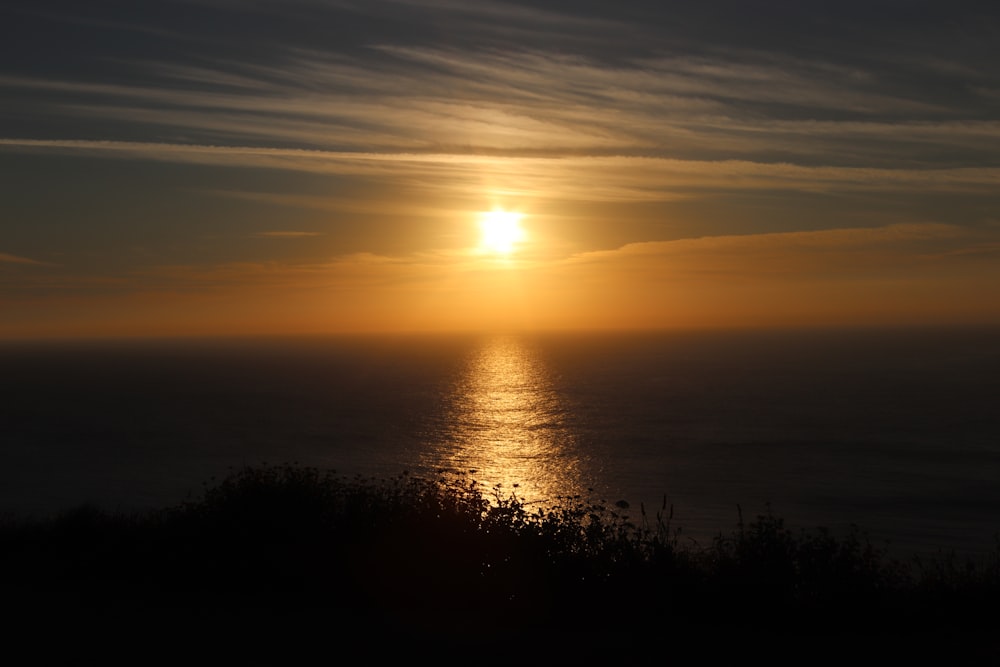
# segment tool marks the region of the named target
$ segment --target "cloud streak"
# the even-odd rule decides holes
[[[541,157],[480,154],[388,153],[368,153],[258,147],[73,140],[44,140],[0,138],[0,149],[52,152],[245,168],[263,168],[329,174],[393,177],[397,182],[434,191],[467,190],[478,183],[483,172],[488,172],[500,183],[506,182],[522,197],[554,197],[603,201],[669,200],[681,197],[698,197],[721,192],[766,189],[824,192],[831,191],[991,193],[1000,178],[1000,167],[914,168],[883,168],[816,166],[734,160],[702,161],[630,156],[587,156]]]
[[[324,234],[320,232],[296,231],[268,231],[254,234],[253,236],[263,238],[285,238],[289,239],[317,237]]]
[[[52,264],[28,258],[7,253],[0,252],[0,263],[20,265],[45,266],[53,266]]]
[[[952,90],[913,87],[885,62],[838,61],[833,53],[806,55],[737,47],[706,53],[651,53],[639,48],[634,54],[610,58],[598,52],[559,52],[536,47],[505,49],[431,46],[376,33],[360,50],[341,51],[288,44],[268,63],[218,58],[200,66],[182,62],[146,62],[142,83],[67,80],[9,75],[0,77],[0,88],[19,92],[40,117],[72,119],[91,136],[122,140],[122,133],[183,133],[205,143],[352,151],[482,152],[499,151],[548,155],[638,155],[691,160],[739,160],[864,167],[924,166],[995,166],[1000,146],[995,76],[957,62],[941,62]],[[502,6],[511,21],[528,10],[499,3],[468,10],[432,5],[452,18],[456,15],[490,16]],[[389,7],[425,6],[390,2]]]
[[[471,253],[426,253],[398,256],[352,253],[317,263],[246,262],[204,266],[165,266],[148,268],[114,291],[80,295],[76,300],[100,310],[131,314],[117,324],[141,332],[152,312],[172,312],[171,326],[180,331],[230,331],[238,324],[242,331],[393,330],[483,329],[496,326],[546,328],[691,328],[721,326],[752,327],[790,325],[925,323],[944,321],[1000,323],[1000,308],[990,296],[1000,278],[1000,264],[979,257],[1000,247],[995,234],[936,224],[905,224],[874,228],[696,238],[665,242],[630,244],[614,250],[582,253],[558,261],[516,260],[511,264],[486,260]],[[53,291],[48,299],[58,301],[61,293]]]

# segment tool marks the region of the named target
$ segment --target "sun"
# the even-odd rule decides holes
[[[510,212],[496,207],[493,211],[481,213],[480,226],[482,234],[481,241],[481,246],[484,250],[505,255],[510,254],[518,243],[524,239],[524,233],[520,225],[522,214],[515,212]]]

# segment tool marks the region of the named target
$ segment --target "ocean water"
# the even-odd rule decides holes
[[[128,511],[168,505],[199,496],[204,484],[246,464],[296,462],[368,476],[464,474],[503,495],[514,492],[530,503],[550,503],[574,494],[630,503],[634,517],[641,502],[652,510],[668,503],[685,537],[702,544],[735,527],[740,506],[746,519],[769,509],[795,527],[826,526],[837,532],[856,524],[897,553],[976,552],[994,547],[1000,517],[1000,331],[980,329],[708,333],[401,336],[62,343],[7,343],[0,346],[0,513],[42,515],[84,503]]]

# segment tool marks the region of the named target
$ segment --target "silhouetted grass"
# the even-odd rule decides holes
[[[1000,548],[980,563],[949,557],[902,562],[873,546],[858,529],[838,538],[825,531],[795,532],[772,514],[761,515],[703,546],[681,541],[667,504],[650,513],[643,506],[630,520],[624,503],[609,505],[573,497],[540,509],[456,474],[429,480],[403,475],[389,480],[347,479],[306,466],[246,468],[210,487],[199,501],[139,516],[123,516],[84,507],[46,521],[7,521],[0,531],[0,567],[7,604],[173,609],[227,609],[324,613],[350,619],[347,628],[375,622],[402,632],[426,632],[444,627],[465,638],[501,637],[512,631],[578,632],[597,623],[604,631],[629,633],[700,624],[803,629],[835,627],[872,631],[929,626],[988,627],[997,620],[1000,597]]]

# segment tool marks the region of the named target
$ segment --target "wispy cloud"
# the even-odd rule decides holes
[[[525,198],[589,201],[658,201],[707,197],[717,193],[768,190],[823,192],[886,192],[993,193],[1000,178],[1000,167],[912,168],[880,168],[817,166],[735,160],[705,161],[626,156],[578,156],[548,157],[435,153],[369,153],[256,147],[75,140],[32,140],[0,138],[0,149],[50,151],[242,168],[261,168],[392,179],[394,187],[458,196],[490,189]]]
[[[848,166],[986,166],[1000,148],[1000,126],[995,119],[995,83],[958,64],[949,72],[966,71],[966,95],[940,94],[934,86],[921,90],[886,80],[891,75],[870,63],[839,62],[830,55],[812,56],[734,48],[709,54],[638,54],[610,59],[594,53],[531,49],[448,48],[393,42],[384,37],[360,51],[346,52],[287,44],[280,56],[267,63],[223,59],[201,64],[152,61],[141,65],[150,76],[131,84],[7,75],[0,77],[0,88],[36,94],[30,103],[49,116],[65,116],[94,137],[123,138],[105,122],[114,117],[119,128],[162,136],[164,129],[208,143],[347,151],[480,153],[501,150],[522,155],[635,155],[692,160],[738,160]],[[475,10],[446,6],[446,12],[490,15],[493,4],[477,4]],[[511,5],[501,5],[509,17],[519,14]]]
[[[321,236],[324,234],[320,232],[298,231],[268,231],[254,234],[252,235],[256,237],[267,238],[304,238]]]
[[[169,285],[182,278],[193,287],[208,284],[217,285],[266,284],[300,288],[375,288],[396,285],[420,291],[430,281],[459,279],[485,274],[522,275],[526,283],[543,287],[547,276],[571,275],[588,282],[599,282],[613,275],[639,273],[658,283],[739,275],[740,281],[813,279],[832,276],[839,280],[854,280],[858,275],[905,274],[916,264],[929,271],[968,265],[978,255],[996,252],[1000,239],[994,230],[977,231],[954,225],[931,223],[904,223],[879,227],[701,237],[658,242],[631,243],[612,250],[581,252],[562,259],[511,259],[512,264],[491,262],[470,251],[443,251],[389,255],[350,252],[319,263],[245,262],[203,266],[168,266],[142,271],[142,276],[171,278]],[[1000,276],[1000,266],[992,271]]]
[[[7,253],[0,252],[0,263],[45,266],[52,266],[52,264],[28,258]]]
[[[856,272],[884,273],[913,268],[914,263],[929,265],[933,258],[977,252],[995,245],[996,241],[991,235],[983,235],[958,226],[932,223],[909,223],[870,228],[845,228],[813,231],[717,236],[658,242],[633,243],[614,250],[582,253],[566,260],[567,265],[605,263],[620,264],[632,272],[639,268],[669,276],[733,275],[745,280],[766,278],[799,279],[820,275],[836,275],[843,279]]]
[[[956,226],[933,224],[904,224],[874,228],[696,238],[665,242],[627,244],[614,250],[582,253],[564,259],[493,262],[469,253],[345,254],[319,262],[270,261],[148,267],[103,286],[88,278],[34,287],[32,299],[11,299],[14,309],[52,313],[43,331],[64,335],[69,327],[94,333],[233,332],[428,330],[523,326],[554,328],[757,326],[959,321],[1000,323],[1000,307],[992,296],[1000,276],[1000,265],[991,260],[999,245],[995,230],[974,231]],[[37,329],[18,328],[17,318],[0,323],[0,334],[21,335]]]

